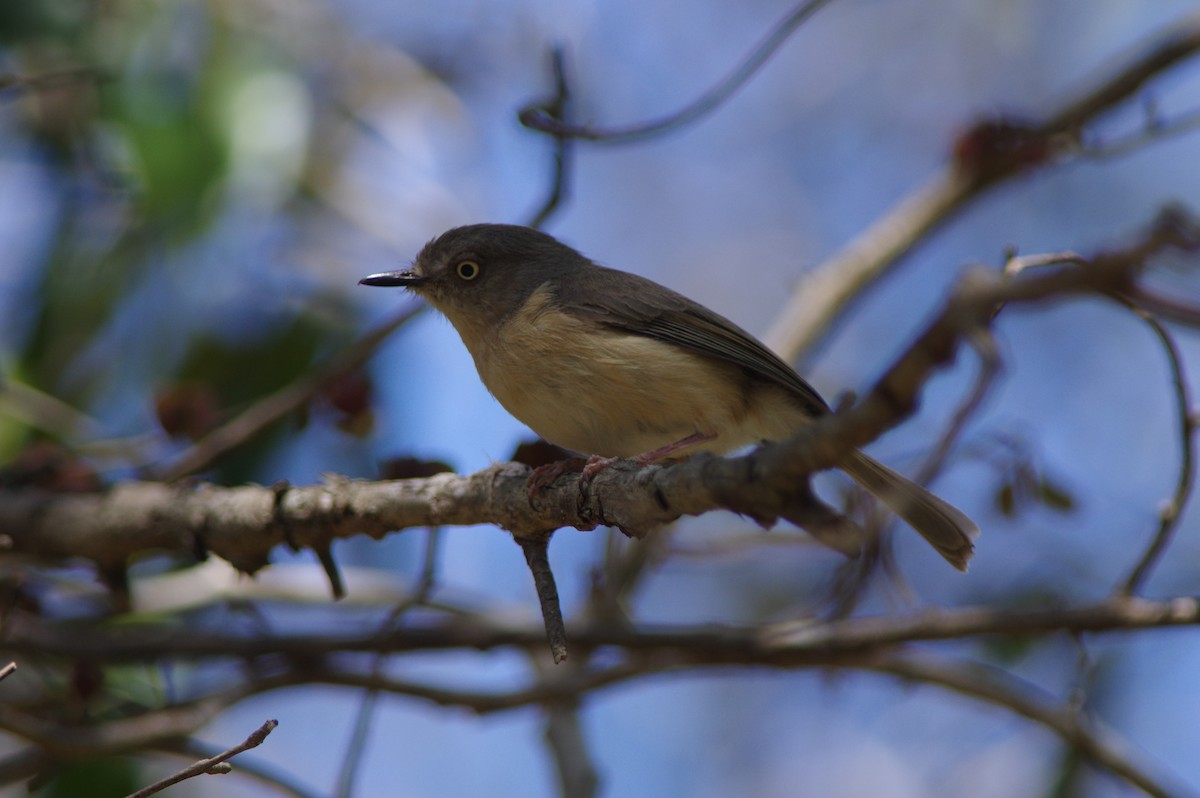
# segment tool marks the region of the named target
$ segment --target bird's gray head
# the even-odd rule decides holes
[[[584,256],[549,235],[528,227],[500,224],[475,224],[451,229],[426,244],[409,269],[372,275],[361,280],[360,284],[376,286],[403,286],[424,297],[433,307],[441,312],[464,334],[469,327],[482,334],[495,329],[522,306],[536,289],[550,279],[576,271],[591,264]]]

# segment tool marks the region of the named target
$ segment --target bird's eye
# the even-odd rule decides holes
[[[470,260],[465,260],[458,263],[455,268],[458,276],[465,281],[471,281],[478,277],[482,269],[477,262]]]

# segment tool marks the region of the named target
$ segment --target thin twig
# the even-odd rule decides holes
[[[1096,142],[1086,143],[1082,148],[1080,153],[1082,157],[1096,159],[1106,159],[1126,155],[1156,141],[1200,129],[1200,110],[1194,110],[1169,120],[1151,120],[1143,129],[1119,139],[1107,142]]]
[[[1159,512],[1159,526],[1154,537],[1137,564],[1117,590],[1119,595],[1130,595],[1138,592],[1169,544],[1193,489],[1194,473],[1194,434],[1196,430],[1196,421],[1191,412],[1191,401],[1181,352],[1170,333],[1158,319],[1138,303],[1139,293],[1135,290],[1108,294],[1111,298],[1130,310],[1148,325],[1160,342],[1167,358],[1172,377],[1181,453],[1181,461],[1174,491],[1169,503]],[[1028,268],[1065,264],[1085,267],[1088,260],[1073,252],[1010,258],[1004,269],[1006,275],[1015,276]]]
[[[436,586],[437,567],[441,538],[441,527],[434,526],[427,529],[420,571],[414,587],[410,595],[395,605],[380,628],[380,633],[386,633],[410,610],[427,602],[433,593]]]
[[[940,473],[948,460],[956,442],[961,436],[969,420],[978,411],[1000,372],[1002,366],[994,339],[988,330],[979,330],[967,337],[977,355],[980,363],[975,381],[970,390],[954,412],[934,447],[917,472],[918,484],[926,485]]]
[[[297,798],[322,798],[326,795],[298,782],[294,774],[283,767],[249,757],[242,757],[238,759],[235,775],[256,780],[278,792]],[[167,754],[194,758],[208,758],[217,755],[219,751],[213,746],[191,737],[176,745],[165,746],[157,749]]]
[[[331,540],[312,546],[314,551],[330,586],[332,598],[336,601],[344,598],[346,593],[345,583],[332,550]]]
[[[645,576],[668,555],[672,542],[676,537],[676,527],[669,526],[656,530],[639,541],[637,545],[621,547],[621,540],[610,533],[609,547],[606,551],[602,577],[603,581],[594,597],[600,604],[589,607],[589,611],[598,611],[603,615],[624,614],[624,607],[631,603]]]
[[[524,553],[526,561],[533,578],[540,605],[547,637],[555,664],[561,663],[567,659],[567,639],[556,584],[548,559],[548,547],[551,535],[547,534],[542,536],[522,538],[517,540]]]
[[[526,127],[560,138],[569,138],[607,144],[624,144],[666,134],[696,121],[722,104],[742,87],[804,21],[832,0],[805,0],[773,27],[765,39],[758,44],[737,68],[691,103],[678,111],[652,120],[620,127],[598,127],[590,125],[572,125],[556,119],[540,105],[529,106],[520,112],[519,119]]]
[[[1088,694],[1094,674],[1094,664],[1086,643],[1085,635],[1073,633],[1069,637],[1078,650],[1071,686],[1067,696],[1065,711],[1076,714],[1083,712],[1087,705]]]
[[[552,133],[555,140],[553,177],[549,192],[541,207],[528,223],[529,227],[540,229],[561,204],[568,192],[570,168],[571,148],[571,137]],[[570,94],[566,71],[564,50],[560,47],[555,47],[551,53],[552,65],[555,81],[555,92],[553,96],[538,106],[541,112],[557,123],[566,124],[568,120],[568,105]]]
[[[376,689],[369,689],[364,692],[360,701],[349,743],[339,771],[335,795],[339,798],[351,798],[369,738],[369,733],[379,701],[380,691]],[[381,635],[392,629],[400,618],[411,609],[426,602],[436,585],[436,568],[440,537],[439,528],[431,527],[427,533],[420,575],[413,592],[390,611],[380,630]],[[371,674],[377,678],[382,678],[386,656],[382,651],[374,657]]]
[[[1200,327],[1200,303],[1175,296],[1163,294],[1152,290],[1142,285],[1135,285],[1127,292],[1127,296],[1140,307],[1164,320],[1190,327]]]
[[[683,665],[671,660],[659,663],[648,660],[586,670],[568,679],[543,680],[531,686],[505,691],[460,690],[416,683],[384,676],[339,670],[326,666],[318,666],[303,673],[287,673],[255,680],[244,693],[258,695],[286,687],[317,684],[371,690],[425,701],[438,706],[464,708],[482,716],[534,706],[576,701],[583,695],[636,678],[648,676],[670,669],[683,669]],[[540,654],[545,645],[544,635],[540,631],[536,654]]]
[[[130,794],[126,798],[146,798],[184,780],[203,774],[217,772],[227,772],[222,769],[215,771],[213,770],[236,755],[260,745],[278,724],[277,720],[268,720],[241,743],[215,756],[203,759],[171,776],[161,780]]]
[[[1013,254],[1006,259],[1003,268],[1003,274],[1010,277],[1014,277],[1031,268],[1040,268],[1058,265],[1081,265],[1087,261],[1083,256],[1073,251],[1063,251],[1059,252],[1037,253],[1026,255]]]
[[[1114,733],[1083,715],[1055,705],[1052,699],[1034,686],[1005,671],[976,663],[954,662],[924,654],[894,652],[866,661],[865,668],[921,682],[940,685],[967,696],[1006,708],[1049,729],[1084,757],[1156,798],[1180,798],[1195,792],[1177,783],[1178,779],[1159,774],[1151,775],[1152,766],[1138,760],[1142,757]]]
[[[1174,339],[1157,318],[1127,301],[1121,301],[1148,325],[1160,342],[1169,364],[1176,407],[1178,441],[1181,451],[1181,461],[1174,491],[1170,501],[1160,510],[1158,530],[1137,564],[1119,588],[1119,592],[1125,595],[1137,593],[1142,587],[1173,537],[1194,487],[1194,452],[1196,421],[1192,414],[1190,394],[1181,354]]]
[[[366,689],[360,699],[349,742],[339,771],[334,794],[337,798],[352,798],[356,781],[370,736],[370,732],[381,693],[376,689]],[[380,654],[376,656],[371,675],[382,677],[384,655]]]
[[[600,782],[597,770],[588,751],[578,713],[578,702],[564,703],[549,704],[546,708],[546,721],[544,739],[553,757],[559,781],[559,795],[563,798],[594,798],[598,793]]]

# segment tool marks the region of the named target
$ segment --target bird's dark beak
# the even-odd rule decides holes
[[[359,285],[391,287],[417,287],[429,281],[429,277],[405,270],[407,271],[386,272],[371,275],[360,280]]]

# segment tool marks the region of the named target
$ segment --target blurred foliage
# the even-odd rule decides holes
[[[162,462],[247,408],[298,380],[350,338],[356,325],[339,287],[322,295],[319,277],[297,279],[284,295],[261,275],[292,272],[293,250],[261,244],[310,207],[301,179],[310,157],[311,112],[300,67],[272,34],[239,23],[239,9],[199,2],[42,0],[0,3],[0,108],[11,158],[34,166],[35,188],[45,196],[46,212],[37,217],[43,244],[28,262],[10,264],[16,276],[0,347],[0,486],[95,491],[105,476]],[[302,413],[272,425],[222,459],[205,477],[227,483],[269,479],[261,465],[289,441],[285,433],[313,420],[359,435],[370,428],[372,390],[365,373],[332,380],[317,401],[334,412]],[[100,721],[145,712],[166,702],[156,678],[143,667],[101,669],[77,662],[59,675],[61,699],[53,709]],[[149,780],[131,757],[57,764],[36,776],[29,788],[39,796],[125,796]],[[96,450],[97,438],[127,438]],[[5,384],[28,388],[5,399]]]
[[[177,372],[179,378],[213,385],[225,405],[240,405],[258,398],[289,383],[304,373],[316,354],[324,332],[309,318],[300,315],[291,322],[276,328],[263,340],[248,346],[246,342],[230,342],[215,336],[201,336],[193,341]]]
[[[102,428],[138,436],[157,416],[167,436],[190,441],[250,404],[295,381],[352,334],[350,314],[317,317],[318,301],[283,304],[277,294],[239,302],[237,328],[191,307],[189,292],[221,287],[203,276],[213,246],[246,259],[245,272],[256,270],[254,241],[229,232],[266,201],[272,214],[303,193],[299,178],[309,154],[303,83],[296,64],[274,38],[240,24],[235,11],[215,4],[126,1],[98,3],[61,1],[0,4],[0,72],[8,73],[10,89],[0,94],[6,116],[19,120],[25,154],[40,165],[54,205],[39,263],[28,265],[27,295],[17,318],[8,319],[15,347],[0,356],[0,374],[97,418]],[[29,419],[34,413],[0,413],[0,463],[13,460],[28,446],[48,438],[71,448],[77,430]],[[247,479],[281,439],[267,434],[237,452],[237,463],[224,462],[220,479]],[[369,413],[359,411],[335,420],[350,434],[369,430]],[[162,456],[162,446],[132,458],[134,466]],[[141,407],[116,420],[105,409]],[[289,251],[272,251],[285,269]]]
[[[1040,465],[1033,442],[1010,434],[991,435],[991,441],[994,445],[984,456],[992,465],[996,476],[992,497],[993,505],[1001,516],[1013,518],[1028,510],[1041,507],[1060,513],[1071,513],[1077,509],[1077,502],[1072,488],[1056,477],[1047,473]]]
[[[78,761],[55,769],[48,774],[46,783],[34,793],[41,798],[78,798],[83,795],[92,798],[118,798],[129,795],[145,786],[147,780],[133,758],[106,758],[99,760]]]

